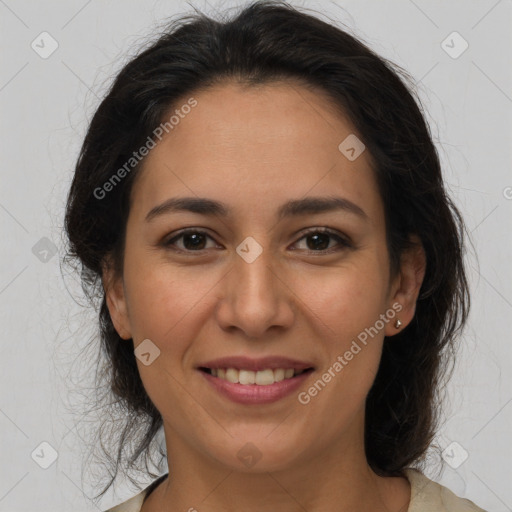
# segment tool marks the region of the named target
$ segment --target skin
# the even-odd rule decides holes
[[[283,82],[249,88],[228,82],[192,95],[199,103],[150,153],[134,185],[128,221],[123,275],[118,277],[105,266],[104,281],[110,313],[119,335],[136,346],[148,338],[160,349],[160,356],[147,366],[137,359],[140,376],[150,397],[162,415],[171,477],[162,482],[143,504],[142,512],[187,510],[220,511],[278,509],[285,512],[348,511],[361,510],[406,512],[410,498],[410,485],[405,478],[382,478],[369,469],[364,452],[364,403],[378,369],[384,338],[398,333],[391,320],[306,406],[298,402],[296,392],[272,404],[239,405],[218,394],[195,368],[201,362],[228,355],[281,355],[311,362],[315,369],[299,391],[306,390],[346,351],[360,332],[376,323],[380,316],[399,302],[402,330],[411,321],[425,269],[425,257],[421,245],[404,254],[398,275],[391,276],[385,236],[384,209],[371,166],[371,156],[367,150],[351,162],[337,148],[355,130],[348,119],[335,112],[325,95],[297,84]],[[339,210],[277,220],[276,209],[287,200],[338,195],[360,206],[367,218]],[[205,197],[225,203],[232,211],[226,218],[189,212],[170,212],[145,222],[146,213],[170,197]],[[249,235],[259,243],[263,252],[250,264],[236,253],[237,246]],[[200,237],[197,251],[194,239],[180,238],[174,244],[183,254],[164,244],[179,230],[190,227],[207,231],[208,237]],[[348,247],[332,237],[321,238],[321,250],[305,229],[327,227],[351,241]],[[248,442],[256,446],[262,457],[249,469],[237,458],[238,451]]]

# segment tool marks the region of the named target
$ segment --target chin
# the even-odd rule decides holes
[[[271,439],[264,434],[260,435],[240,437],[237,439],[231,439],[229,443],[215,443],[215,447],[205,448],[210,454],[215,459],[221,464],[233,471],[247,473],[259,473],[274,472],[286,470],[295,465],[299,446],[303,447],[303,443],[298,441],[294,444],[290,438],[286,446],[281,443],[276,443],[276,439]]]

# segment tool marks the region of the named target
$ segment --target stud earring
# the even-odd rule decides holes
[[[402,322],[398,319],[397,319],[394,325],[396,329],[400,329],[400,328],[402,324]]]

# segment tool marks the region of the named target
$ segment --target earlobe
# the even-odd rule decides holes
[[[124,288],[122,278],[115,276],[113,268],[105,263],[103,266],[102,280],[107,306],[114,326],[120,337],[126,340],[132,338]]]
[[[400,332],[410,323],[414,316],[416,308],[417,299],[424,279],[426,268],[426,257],[424,249],[420,239],[415,235],[409,238],[414,245],[404,251],[401,257],[399,274],[396,289],[391,300],[391,304],[400,304],[401,307],[399,311],[395,308],[397,312],[395,321],[387,325],[385,333],[386,336],[392,336]]]

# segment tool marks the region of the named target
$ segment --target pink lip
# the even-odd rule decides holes
[[[298,371],[314,367],[312,363],[301,361],[279,356],[269,356],[258,359],[253,359],[242,356],[235,356],[233,357],[226,357],[202,363],[196,366],[199,368],[220,369],[232,368],[258,371],[268,369],[277,369],[282,368],[287,369],[292,368]]]
[[[262,404],[271,403],[281,399],[297,390],[312,372],[305,372],[295,377],[288,379],[269,385],[247,385],[236,383],[232,383],[209,374],[203,371],[198,370],[211,385],[220,393],[224,396],[237,403],[244,404]],[[237,366],[227,366],[232,368]]]

